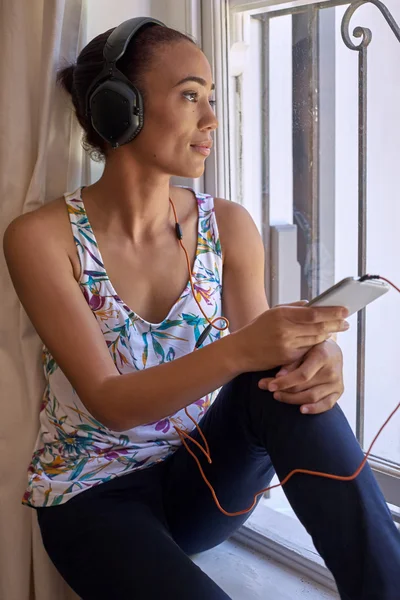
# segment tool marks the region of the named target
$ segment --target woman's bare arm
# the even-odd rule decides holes
[[[269,308],[265,290],[264,278],[265,256],[263,242],[254,221],[246,209],[240,205],[224,199],[215,199],[215,210],[219,227],[221,245],[224,255],[223,288],[223,313],[229,320],[232,333],[247,325]]]

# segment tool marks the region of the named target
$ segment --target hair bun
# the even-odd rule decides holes
[[[72,64],[64,68],[58,72],[57,77],[57,82],[72,96],[73,84],[73,78],[76,65]]]

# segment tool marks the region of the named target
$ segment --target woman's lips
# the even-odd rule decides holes
[[[196,151],[204,155],[205,156],[209,156],[211,149],[205,146],[196,146],[192,145],[191,148]]]

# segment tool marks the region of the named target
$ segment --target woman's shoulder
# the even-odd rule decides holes
[[[218,224],[220,235],[225,237],[234,238],[238,235],[241,236],[248,231],[249,227],[252,229],[255,224],[250,214],[246,208],[236,202],[222,198],[214,198],[214,208]]]
[[[193,192],[199,201],[209,198],[212,202],[213,207],[218,228],[223,260],[225,261],[227,254],[232,254],[233,251],[238,252],[243,252],[245,246],[254,243],[262,246],[261,237],[251,215],[245,207],[238,203],[231,200],[219,197],[214,197],[210,194],[206,192],[203,193],[195,192],[190,187],[178,186],[186,207],[193,204]]]
[[[248,241],[249,236],[261,238],[257,228],[250,214],[247,209],[238,203],[224,198],[217,197],[213,199],[214,201],[214,209],[217,222],[224,263],[228,254],[232,254],[233,250],[242,248]]]
[[[78,268],[78,264],[74,265],[76,258],[76,252],[64,196],[60,196],[33,210],[20,215],[11,221],[6,230],[3,240],[3,245],[5,246],[26,241],[27,246],[30,239],[35,247],[39,245],[44,248],[48,247],[53,252],[55,251],[66,252],[71,260],[74,270]]]
[[[206,192],[197,192],[188,186],[173,186],[174,191],[178,194],[178,198],[181,194],[185,202],[191,203],[193,199],[193,193],[199,201],[209,199],[213,204],[217,219],[225,221],[248,219],[251,217],[247,210],[241,205],[231,200],[213,196],[213,195]]]
[[[239,219],[243,219],[251,218],[249,213],[245,207],[236,202],[222,198],[217,197],[213,198],[215,211],[218,219],[233,220]]]

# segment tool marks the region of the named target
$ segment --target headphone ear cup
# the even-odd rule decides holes
[[[105,81],[96,88],[90,98],[90,106],[92,126],[100,136],[114,147],[118,147],[134,139],[143,127],[143,100],[140,92],[135,86],[131,86],[124,82],[115,79]]]

